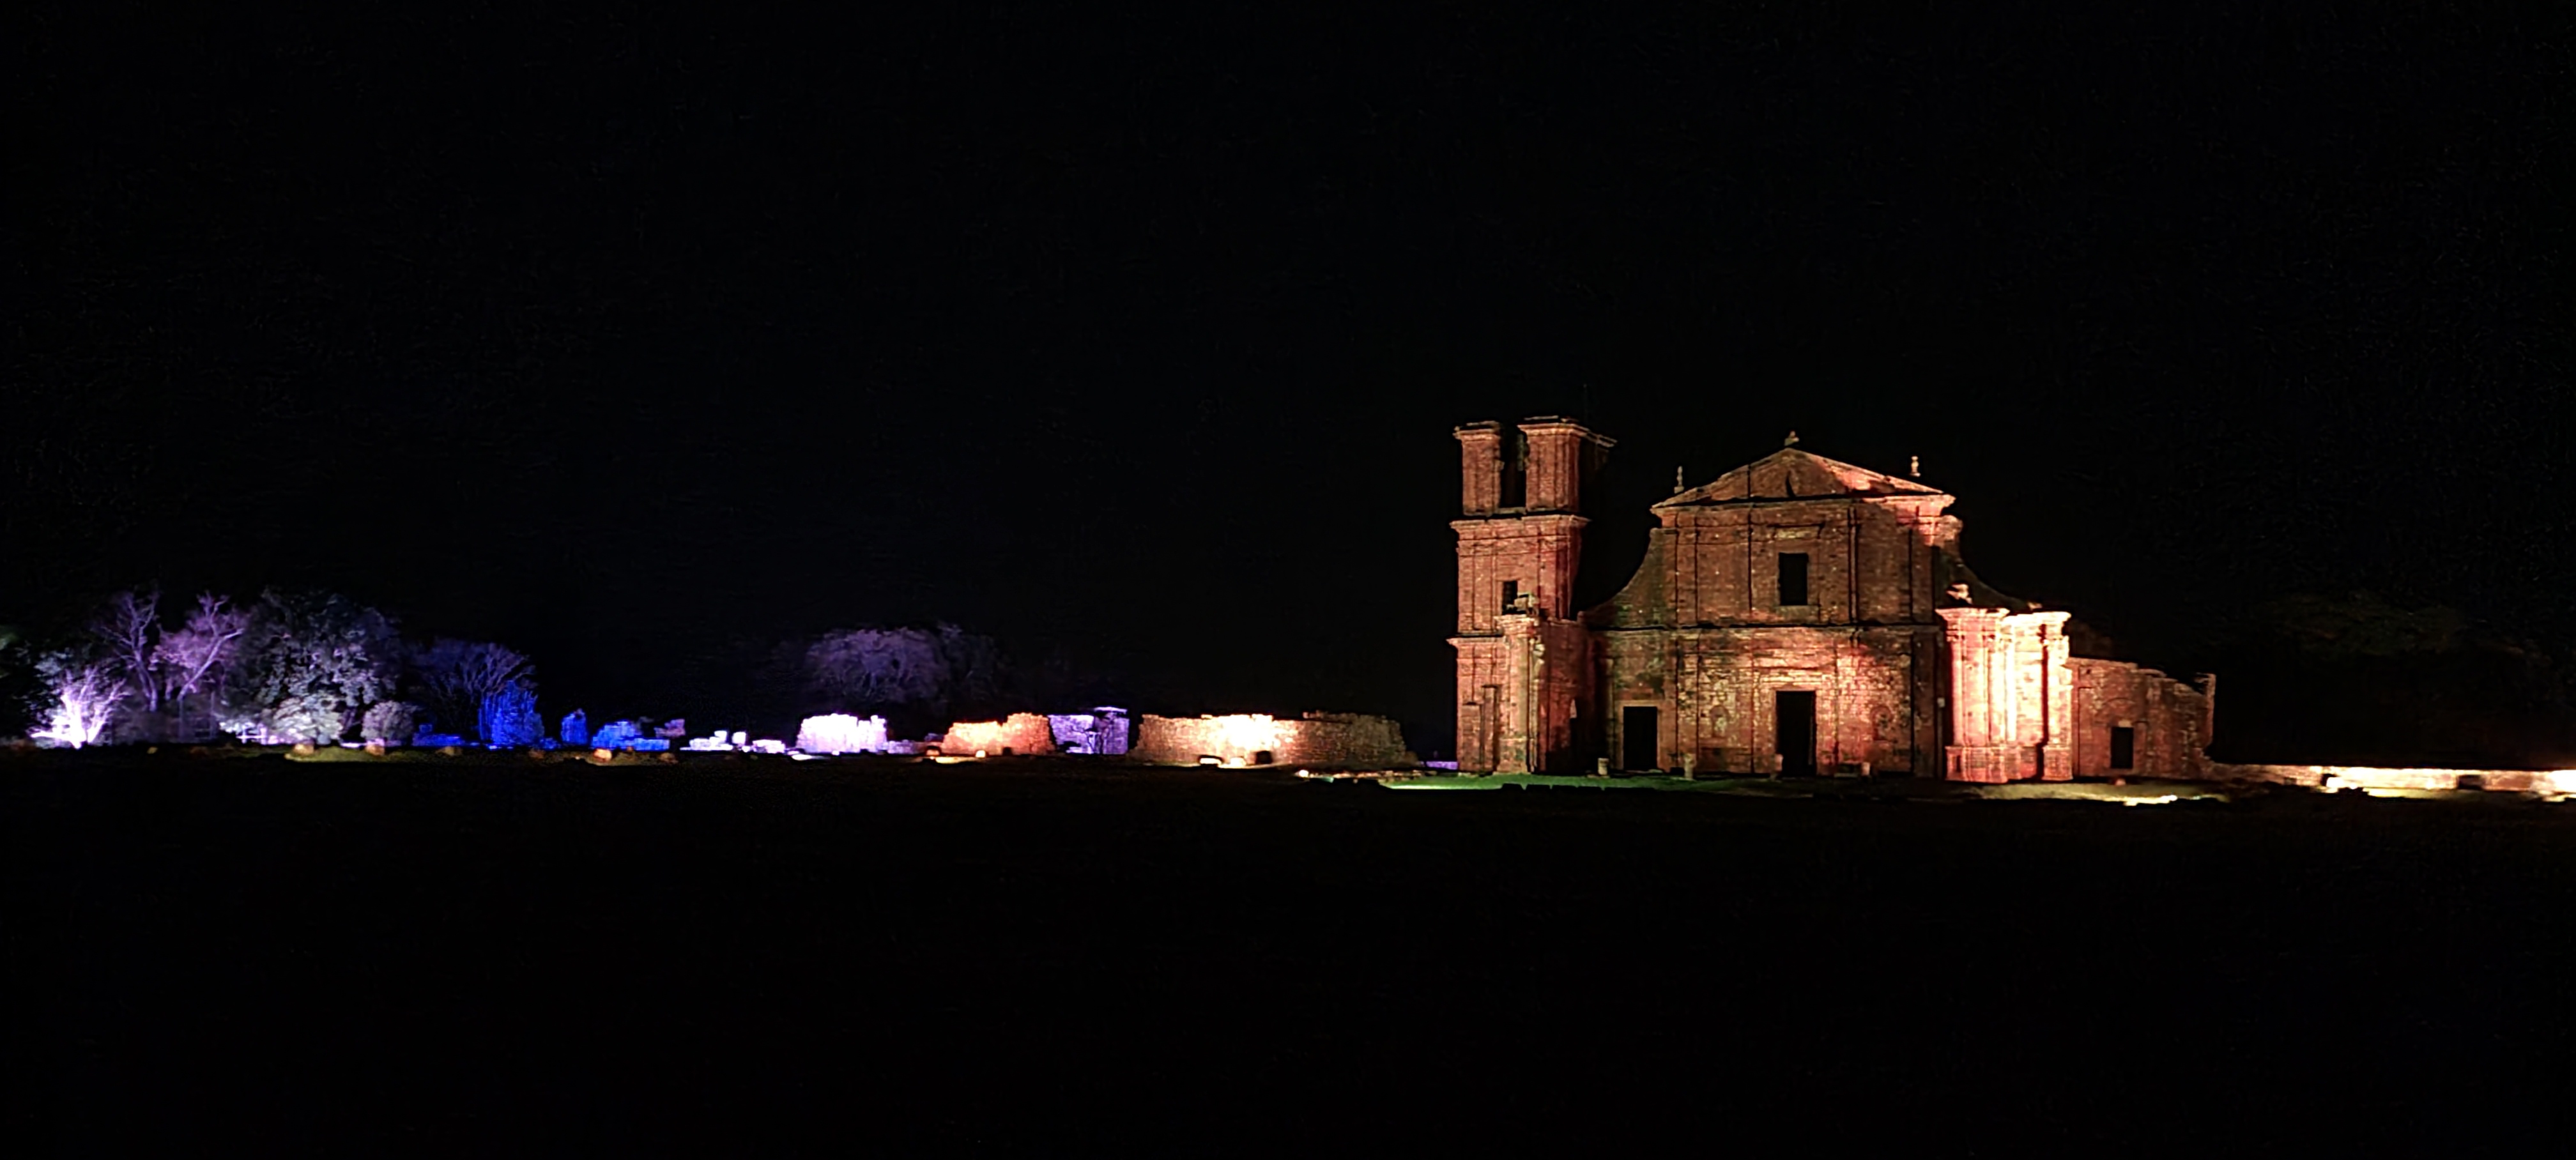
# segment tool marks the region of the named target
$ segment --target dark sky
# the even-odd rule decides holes
[[[537,655],[549,707],[671,715],[723,701],[741,658],[792,632],[945,619],[1118,676],[1148,710],[1347,708],[1396,713],[1431,738],[1446,730],[1456,423],[1566,412],[1616,436],[1586,586],[1622,581],[1677,464],[1699,483],[1800,433],[1805,449],[1891,471],[1919,453],[1927,481],[1960,494],[1969,558],[1990,581],[2150,643],[2280,592],[2372,588],[2573,641],[2564,271],[2567,29],[2422,5],[2228,18],[1788,14],[1701,3],[1669,18],[1596,24],[1571,5],[1465,5],[1356,23],[1155,5],[1139,16],[947,4],[811,28],[743,17],[645,17],[539,3],[457,4],[425,23],[351,5],[288,17],[80,3],[15,16],[4,620],[39,621],[116,584],[333,586],[400,614],[412,630],[502,639]]]

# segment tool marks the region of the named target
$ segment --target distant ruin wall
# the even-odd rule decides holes
[[[2211,765],[2211,776],[2225,780],[2260,781],[2322,789],[2460,790],[2469,789],[2576,796],[2576,770],[2530,771],[2223,763]]]
[[[1045,754],[1055,753],[1052,729],[1046,715],[1016,712],[1003,721],[961,722],[950,725],[938,747],[944,754],[961,755],[983,752],[986,756]]]
[[[1386,717],[1356,714],[1308,713],[1299,719],[1281,720],[1264,713],[1174,718],[1145,714],[1138,723],[1131,755],[1141,761],[1172,764],[1197,764],[1202,757],[1214,757],[1227,766],[1283,765],[1313,768],[1388,768],[1413,763],[1396,722]]]
[[[795,743],[797,749],[808,754],[830,754],[885,751],[888,739],[885,720],[881,715],[862,719],[849,714],[828,714],[804,718]]]

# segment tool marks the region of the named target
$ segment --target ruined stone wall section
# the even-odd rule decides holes
[[[2208,767],[2213,780],[2260,781],[2322,789],[2438,791],[2473,790],[2535,794],[2550,798],[2576,797],[2576,770],[2472,770],[2464,769],[2213,763]]]
[[[1504,642],[1500,636],[1453,638],[1450,642],[1457,651],[1457,703],[1455,756],[1462,771],[1493,771],[1500,744],[1498,734],[1503,711],[1501,704],[1505,679]]]
[[[1486,519],[1463,519],[1452,523],[1457,534],[1459,634],[1497,633],[1496,618],[1503,613],[1504,584],[1511,581],[1529,601],[1529,609],[1560,619],[1569,618],[1574,578],[1580,555],[1581,531],[1587,521],[1576,515],[1552,515]]]
[[[2075,674],[2077,706],[2074,743],[2076,776],[2091,778],[2126,777],[2198,780],[2210,776],[2204,731],[2210,712],[2207,693],[2157,671],[2126,662],[2076,657],[2070,662]],[[2133,761],[2127,770],[2112,767],[2112,731],[2116,726],[2132,729]]]
[[[1585,702],[1591,700],[1593,667],[1591,634],[1578,622],[1528,615],[1504,616],[1502,659],[1505,676],[1497,715],[1499,744],[1494,767],[1503,772],[1578,772],[1577,725]]]
[[[1932,500],[1825,499],[1669,509],[1661,512],[1663,554],[1650,553],[1645,565],[1667,573],[1659,584],[1638,590],[1662,607],[1623,607],[1614,615],[1623,623],[1668,625],[1930,623],[1939,601],[1934,546],[1943,529]],[[1807,555],[1807,604],[1781,604],[1779,557],[1786,552]]]
[[[1045,715],[1016,712],[1003,721],[961,722],[951,724],[938,746],[942,753],[952,755],[983,753],[987,756],[1049,754],[1056,752],[1051,724]]]
[[[1624,706],[1649,704],[1659,709],[1659,751],[1664,767],[1678,767],[1684,754],[1694,756],[1697,768],[1711,772],[1770,773],[1779,770],[1778,693],[1811,692],[1816,698],[1815,762],[1821,771],[1857,772],[1865,763],[1872,773],[1908,773],[1939,762],[1935,667],[1941,657],[1938,631],[1921,626],[1879,626],[1858,628],[1758,628],[1606,633],[1603,644],[1604,719],[1611,753],[1624,752]]]
[[[1490,516],[1498,510],[1500,500],[1501,452],[1501,426],[1497,423],[1487,422],[1458,427],[1453,433],[1461,445],[1462,481],[1462,513],[1471,516]]]
[[[1299,719],[1282,720],[1263,713],[1177,718],[1146,714],[1139,720],[1131,756],[1140,761],[1194,766],[1211,757],[1229,768],[1274,765],[1310,768],[1390,768],[1413,763],[1396,722],[1382,716],[1312,712]]]
[[[1571,421],[1541,420],[1519,424],[1528,452],[1526,483],[1526,507],[1530,512],[1580,512],[1580,490],[1587,462],[1596,445],[1606,445],[1607,441]]]
[[[1585,623],[1596,628],[1634,628],[1666,625],[1672,622],[1672,604],[1669,588],[1672,570],[1670,558],[1680,534],[1668,527],[1649,531],[1648,546],[1640,566],[1623,588],[1606,603],[1582,615]]]
[[[2063,632],[2066,612],[2011,613],[1991,608],[1952,608],[1939,610],[1948,625],[1944,639],[1950,658],[1951,743],[1946,748],[1946,777],[1950,780],[1992,783],[2027,779],[2068,780],[2074,776],[2073,751],[2075,699],[2073,673]]]
[[[1301,720],[1283,723],[1290,729],[1281,761],[1314,768],[1383,769],[1414,764],[1417,759],[1407,748],[1399,723],[1388,717],[1361,714],[1307,713]]]

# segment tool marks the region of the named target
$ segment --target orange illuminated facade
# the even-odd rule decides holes
[[[1628,584],[1605,605],[1578,611],[1570,602],[1583,529],[1582,488],[1613,442],[1563,418],[1545,417],[1517,424],[1481,423],[1457,428],[1463,467],[1456,629],[1459,767],[1470,771],[1579,772],[1598,767],[1746,773],[1904,774],[1983,782],[2084,777],[2202,777],[2213,692],[2124,662],[2071,656],[2064,612],[2044,610],[1986,587],[1960,560],[1952,497],[1927,485],[1788,448],[1656,503],[1645,558]]]

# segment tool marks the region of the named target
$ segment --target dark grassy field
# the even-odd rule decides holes
[[[1244,773],[1019,764],[842,766],[739,761],[636,767],[478,763],[343,765],[131,755],[30,755],[0,762],[9,830],[9,939],[21,1126],[67,1153],[370,1153],[380,1150],[847,1152],[827,1140],[1082,1151],[1135,1141],[1212,1152],[1665,1136],[1657,1151],[1805,1147],[1861,1135],[1929,1154],[1975,1151],[2456,1155],[2503,1143],[2561,1155],[2576,1084],[2576,806],[2301,795],[2132,809],[2087,802],[1804,800],[1569,790],[1413,793]]]

